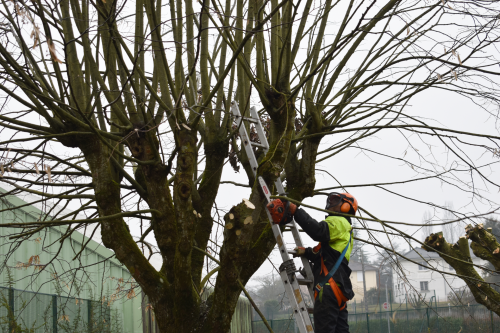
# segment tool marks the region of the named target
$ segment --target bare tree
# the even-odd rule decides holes
[[[15,222],[2,226],[19,228],[8,242],[23,242],[51,225],[68,227],[61,240],[76,230],[100,232],[103,244],[114,252],[152,303],[161,332],[226,332],[242,288],[270,254],[276,243],[266,218],[265,202],[243,149],[229,109],[236,102],[244,115],[255,104],[268,130],[270,150],[255,149],[260,164],[256,173],[271,185],[278,176],[285,180],[289,199],[295,201],[340,188],[371,187],[390,197],[436,205],[394,189],[396,185],[437,179],[493,206],[498,205],[472,183],[478,179],[497,190],[498,186],[484,171],[490,164],[477,164],[471,155],[499,154],[498,134],[474,133],[420,117],[409,101],[427,91],[454,93],[476,102],[478,108],[467,111],[471,118],[481,111],[496,121],[499,97],[497,47],[498,39],[498,4],[494,1],[419,1],[415,0],[363,1],[211,1],[152,1],[2,0],[0,31],[0,60],[2,181],[15,188],[7,194],[31,193],[75,210],[71,215],[50,211],[38,221]],[[346,185],[340,175],[333,175],[339,186],[316,188],[317,163],[348,164],[341,154],[349,148],[414,170],[416,177]],[[361,218],[368,237],[362,241],[385,248],[380,242],[390,234],[411,239],[397,224],[376,217],[364,208]],[[371,149],[366,142],[384,132],[394,132],[409,144],[404,156]],[[223,183],[249,188],[250,197],[225,212],[215,209]],[[244,183],[226,182],[223,171],[227,162],[247,176]],[[429,150],[436,146],[446,149],[452,164],[442,167]],[[199,293],[215,277],[214,291],[209,300],[210,307],[202,307]],[[153,268],[148,259],[155,245],[164,263],[159,271]],[[419,141],[430,149],[425,152],[414,147]],[[140,223],[139,236],[129,230]],[[203,269],[216,262],[218,266],[207,272]],[[459,215],[463,220],[477,213]]]
[[[455,270],[457,275],[464,280],[477,303],[485,305],[489,309],[500,315],[500,293],[495,290],[491,284],[498,285],[494,282],[489,284],[483,277],[484,273],[488,273],[489,269],[475,265],[472,261],[469,248],[469,239],[471,240],[470,247],[476,256],[489,262],[494,266],[494,272],[500,272],[500,244],[492,233],[490,229],[485,230],[482,223],[475,226],[469,225],[466,229],[466,235],[459,238],[455,244],[448,243],[442,232],[428,236],[423,247],[426,251],[435,251]]]
[[[453,241],[457,240],[463,232],[460,223],[446,223],[446,222],[450,222],[456,220],[457,216],[453,213],[454,211],[453,202],[446,202],[444,206],[445,208],[443,215],[442,221],[447,224],[442,225],[443,230],[443,234],[448,240]],[[428,235],[432,233],[432,232],[426,234]]]
[[[433,229],[432,220],[432,216],[430,212],[428,211],[426,211],[423,216],[422,219],[422,224],[424,224],[424,225],[421,230],[424,235],[424,238],[432,233]]]

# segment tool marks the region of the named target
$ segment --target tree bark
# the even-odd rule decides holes
[[[427,237],[422,248],[427,251],[436,252],[451,266],[455,269],[457,276],[461,278],[466,284],[472,293],[476,302],[483,305],[500,316],[500,294],[493,289],[480,275],[473,266],[468,243],[469,235],[473,235],[473,238],[479,240],[484,239],[484,246],[492,245],[490,235],[479,225],[474,228],[469,225],[467,229],[468,235],[460,237],[456,244],[449,244],[441,232],[431,235]],[[476,243],[475,247],[480,246],[484,249],[480,244]],[[483,253],[485,257],[489,256]]]

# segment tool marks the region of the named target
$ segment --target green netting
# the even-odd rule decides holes
[[[35,333],[43,333],[47,332],[58,333],[77,333],[81,332],[84,333],[111,332],[111,327],[110,308],[105,303],[84,299],[45,294],[19,290],[11,288],[0,287],[0,328],[2,332],[18,332],[26,330]]]
[[[8,316],[8,315],[9,294],[7,289],[0,288],[0,329],[1,327],[4,332],[3,328],[4,324],[4,320],[7,320]]]
[[[349,324],[351,333],[388,333],[390,328],[390,333],[466,333],[471,332],[500,333],[500,318],[485,307],[481,305],[472,305],[468,306],[444,307],[436,307],[419,309],[403,310],[368,313],[349,313]],[[282,319],[278,320],[267,320],[275,333],[299,333],[295,325],[294,319]],[[262,321],[253,321],[252,324],[253,333],[264,333],[269,332]]]
[[[267,320],[269,324],[275,333],[298,333],[299,331],[295,324],[295,320],[291,318],[291,314],[289,319],[271,319]],[[252,321],[252,333],[268,333],[269,331],[263,322],[264,321]],[[311,314],[311,322],[314,322]]]

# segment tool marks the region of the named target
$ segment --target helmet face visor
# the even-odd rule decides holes
[[[332,207],[336,207],[339,206],[342,201],[342,200],[341,196],[337,193],[333,192],[335,193],[330,193],[328,196],[325,209],[328,210],[328,208]]]

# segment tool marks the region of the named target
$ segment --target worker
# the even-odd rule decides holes
[[[343,216],[337,213],[355,215],[358,207],[357,200],[351,195],[347,193],[329,193],[326,203],[326,210],[330,212],[324,221],[318,222],[309,216],[307,212],[286,200],[276,199],[269,203],[267,207],[271,213],[274,223],[282,225],[289,223],[294,219],[311,238],[319,243],[315,248],[296,247],[294,257],[305,256],[310,262],[314,276],[315,292],[314,317],[315,333],[340,333],[349,332],[347,302],[355,296],[350,279],[351,271],[348,265],[353,245],[351,217]],[[324,281],[329,273],[334,273],[329,280]],[[336,265],[343,253],[344,255],[341,261]],[[322,286],[317,284],[322,282],[327,282]],[[331,269],[338,265],[337,271]]]

